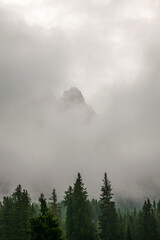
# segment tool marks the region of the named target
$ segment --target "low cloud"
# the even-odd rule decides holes
[[[116,195],[135,197],[141,197],[150,196],[154,198],[159,198],[160,179],[159,172],[160,165],[159,160],[160,154],[158,144],[160,140],[159,126],[160,118],[159,101],[160,103],[159,62],[160,50],[159,46],[160,30],[158,25],[159,19],[158,13],[159,5],[158,0],[151,4],[151,1],[124,1],[124,4],[113,1],[101,2],[87,0],[85,5],[78,1],[69,1],[68,8],[64,1],[60,6],[58,1],[46,1],[46,8],[55,6],[57,10],[55,22],[48,28],[27,22],[27,18],[14,14],[19,12],[17,5],[13,10],[10,5],[1,5],[0,14],[1,18],[0,27],[0,153],[1,166],[0,171],[0,182],[1,196],[10,192],[20,183],[30,191],[35,200],[42,191],[47,195],[56,187],[60,199],[69,185],[74,182],[77,172],[81,172],[91,197],[99,197],[104,171],[107,171]],[[64,91],[68,90],[72,85],[80,89],[86,102],[96,114],[91,120],[86,122],[87,111],[80,105],[76,105],[68,110],[63,110],[59,105]],[[63,21],[62,12],[65,20]]]

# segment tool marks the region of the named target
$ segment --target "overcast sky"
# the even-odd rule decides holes
[[[63,196],[64,192],[75,180],[77,172],[80,171],[89,193],[90,197],[99,197],[104,171],[108,172],[115,194],[122,194],[126,196],[155,197],[160,197],[160,151],[159,147],[160,137],[160,70],[160,0],[88,0],[84,1],[76,0],[0,0],[0,163],[0,183],[1,195],[6,194],[14,189],[19,182],[27,188],[35,198],[43,191],[47,196],[54,186],[59,196]],[[78,108],[78,112],[72,111],[63,113],[57,109],[64,91],[74,86],[81,90],[86,102],[97,113],[90,123],[83,121],[85,113]]]

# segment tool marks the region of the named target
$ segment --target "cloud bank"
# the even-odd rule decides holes
[[[77,172],[81,172],[91,197],[98,197],[104,172],[107,171],[115,193],[127,196],[141,197],[150,196],[154,198],[159,198],[160,186],[159,164],[160,153],[159,149],[160,133],[159,129],[160,115],[159,105],[160,99],[159,73],[160,53],[159,43],[160,39],[159,14],[160,6],[159,1],[125,1],[117,3],[117,1],[103,1],[89,0],[84,3],[70,0],[66,3],[65,1],[36,1],[36,3],[28,3],[27,8],[22,4],[0,1],[0,140],[0,185],[1,195],[11,192],[19,182],[30,191],[32,196],[36,199],[40,192],[49,194],[54,186],[61,198],[68,185],[74,182]],[[64,91],[74,86],[80,89],[87,104],[92,107],[96,114],[92,121],[85,123],[86,112],[77,105],[68,111],[59,110],[59,103]]]

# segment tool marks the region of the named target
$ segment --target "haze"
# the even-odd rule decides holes
[[[60,1],[54,0],[28,1],[0,0],[0,163],[0,191],[2,196],[11,192],[19,183],[26,187],[36,200],[41,191],[48,195],[55,186],[60,199],[64,192],[75,180],[77,172],[81,172],[84,181],[90,196],[98,198],[104,172],[106,171],[116,195],[160,198],[160,152],[159,148],[160,136],[160,106],[160,74],[159,70],[160,60],[160,2],[155,0],[106,1],[90,0],[83,1],[77,0]],[[80,90],[84,97],[87,106],[73,105],[68,109],[61,106],[63,92],[71,88],[75,87]],[[92,109],[94,113],[90,120],[87,115],[86,106]]]

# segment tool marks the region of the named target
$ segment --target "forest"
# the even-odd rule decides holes
[[[84,184],[80,173],[78,173],[77,178],[73,186],[69,186],[65,192],[64,199],[58,203],[57,198],[56,191],[54,188],[49,199],[47,201],[43,193],[40,194],[39,201],[38,203],[32,202],[31,198],[27,190],[23,189],[21,185],[18,185],[14,192],[9,196],[4,196],[2,201],[0,203],[0,240],[160,240],[160,201],[157,202],[146,199],[143,203],[141,208],[126,209],[126,210],[116,206],[116,202],[114,200],[111,183],[106,173],[104,175],[101,190],[100,198],[97,200],[95,199],[89,200],[87,190]]]

